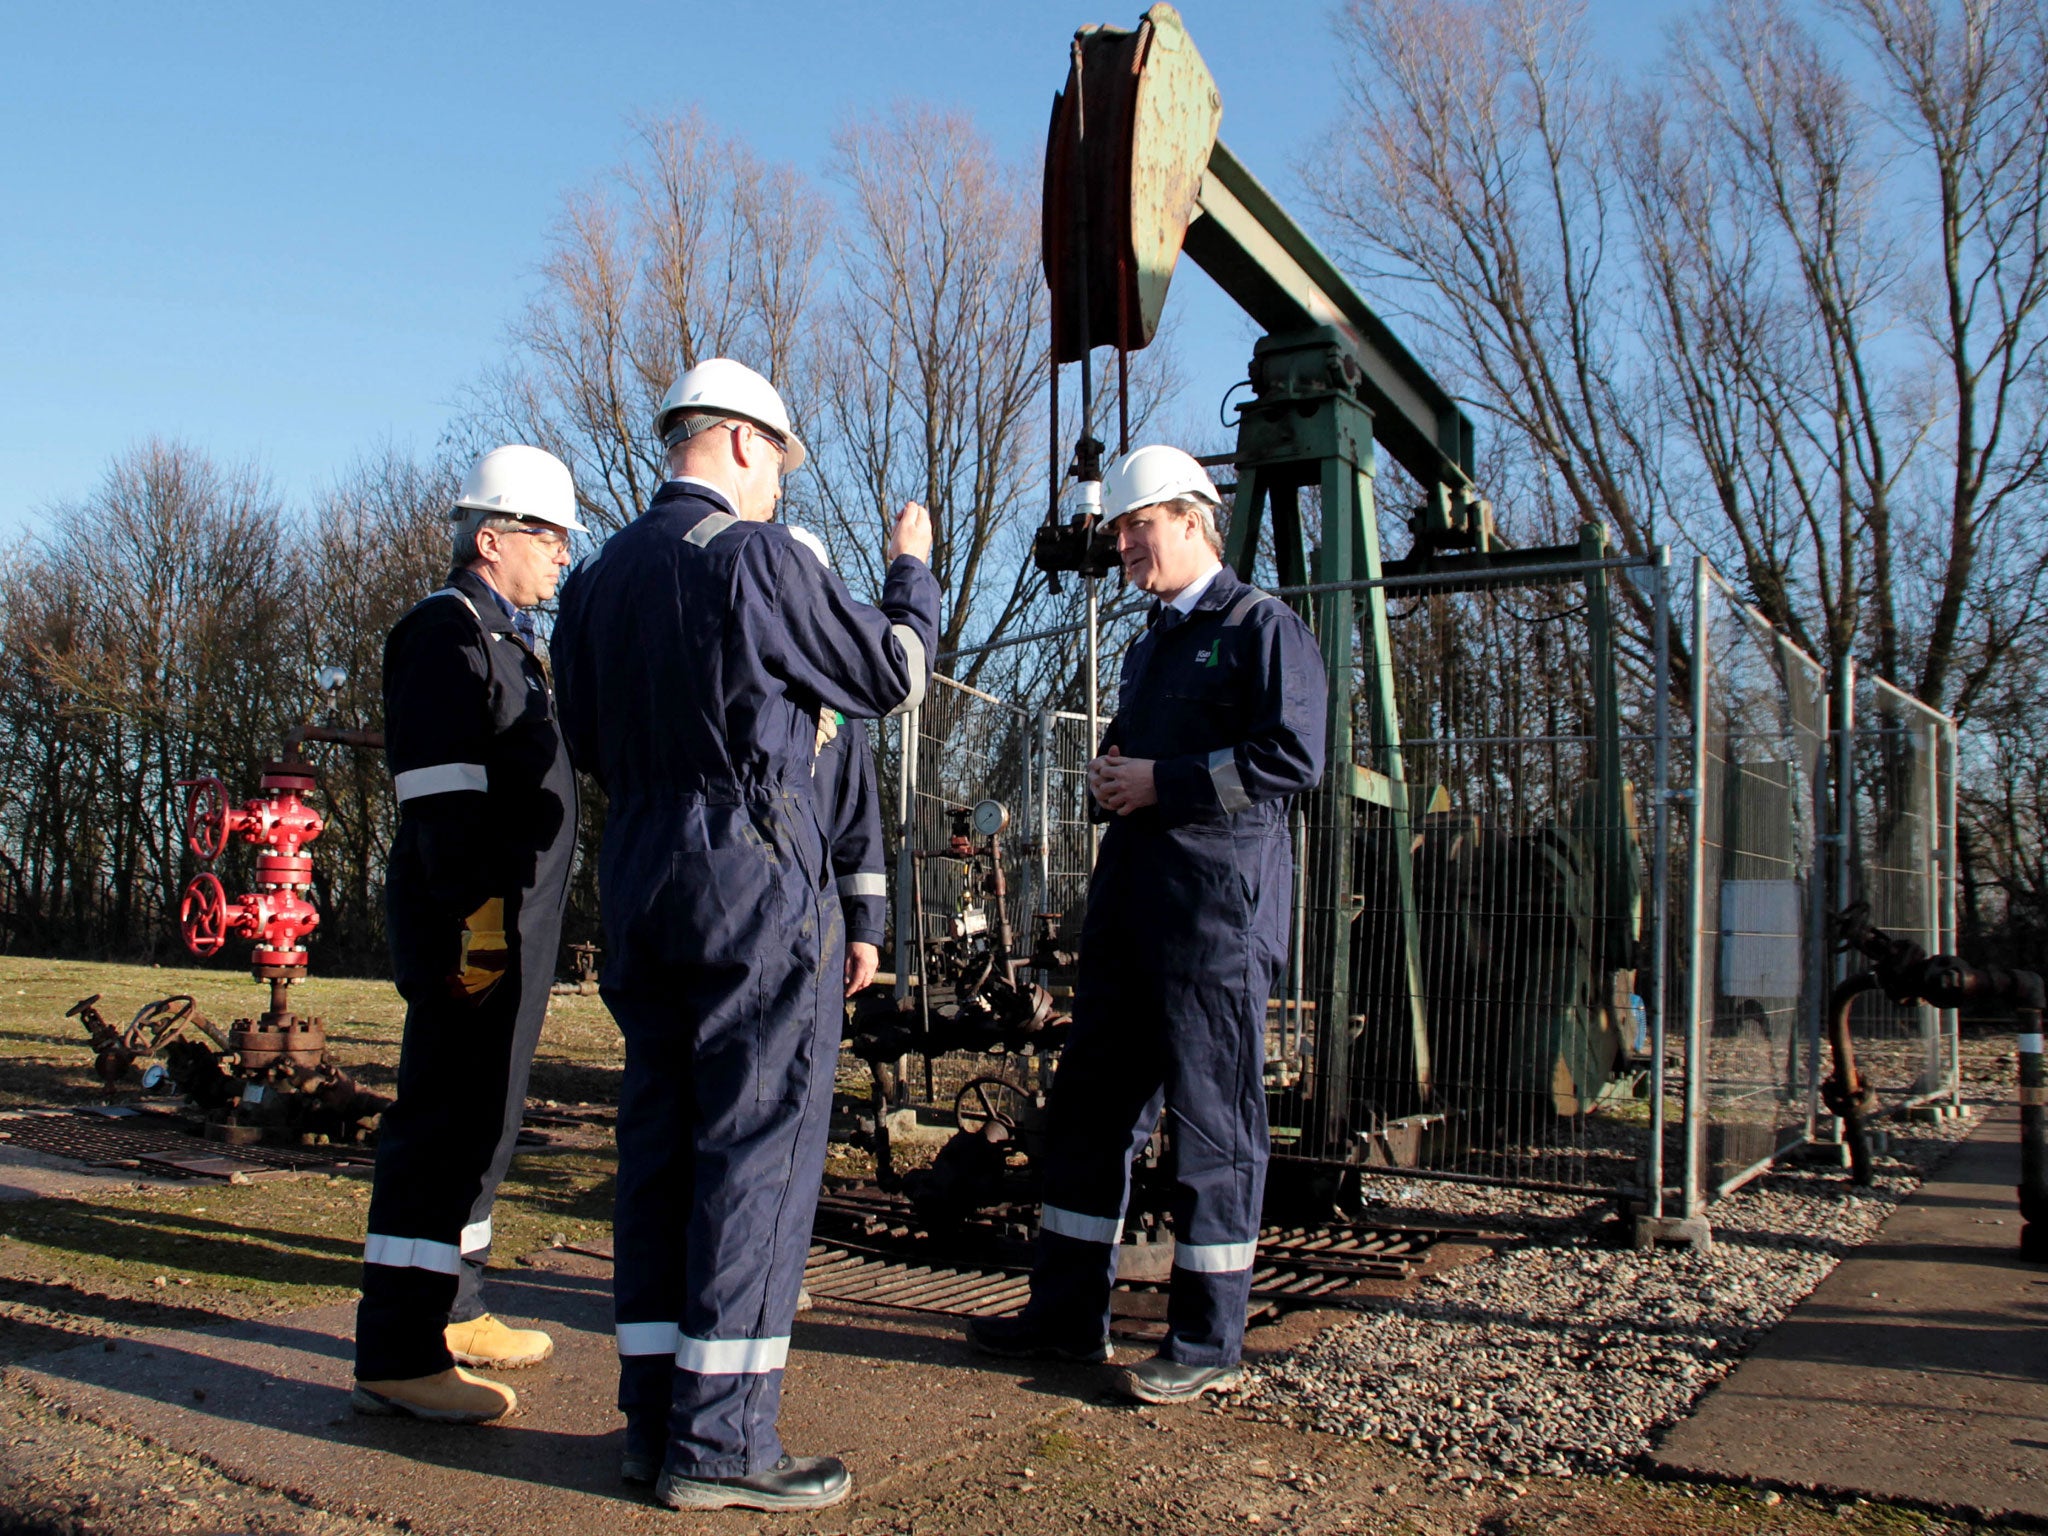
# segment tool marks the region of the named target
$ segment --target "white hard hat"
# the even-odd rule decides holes
[[[543,523],[572,532],[588,531],[576,520],[576,499],[570,470],[556,457],[543,449],[524,445],[506,445],[487,452],[469,470],[450,513],[451,521],[469,509]]]
[[[1221,498],[1206,471],[1190,454],[1165,444],[1136,448],[1114,463],[1104,476],[1102,487],[1103,516],[1105,524],[1130,511],[1187,496],[1203,499],[1214,509],[1221,508]]]
[[[825,566],[829,569],[831,565],[830,554],[822,540],[809,529],[794,525],[785,525],[792,538],[809,550]]]
[[[754,370],[732,359],[714,358],[700,363],[677,378],[661,402],[654,422],[656,434],[666,441],[674,416],[695,412],[742,419],[756,425],[773,435],[785,449],[784,471],[793,472],[804,464],[807,450],[793,432],[786,406],[770,381]]]

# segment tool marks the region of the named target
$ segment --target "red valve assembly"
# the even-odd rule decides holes
[[[230,901],[219,878],[209,870],[192,877],[180,902],[180,934],[191,953],[204,957],[218,953],[230,935],[256,940],[251,969],[257,978],[287,985],[306,974],[306,940],[319,924],[319,910],[302,894],[312,885],[313,861],[303,850],[324,830],[324,818],[302,798],[318,784],[310,767],[300,763],[269,763],[258,781],[263,794],[240,807],[230,806],[225,782],[213,775],[179,782],[189,791],[186,814],[187,843],[196,858],[211,865],[236,836],[257,847],[255,890]]]
[[[321,918],[310,898],[315,865],[307,850],[324,829],[324,818],[305,798],[317,789],[317,776],[297,750],[305,739],[332,740],[375,749],[383,744],[377,734],[301,726],[286,737],[284,760],[265,764],[259,779],[259,795],[238,806],[230,803],[226,783],[212,774],[179,782],[187,792],[185,823],[188,848],[203,864],[212,865],[237,838],[255,848],[253,888],[233,897],[210,867],[193,876],[183,892],[177,920],[187,950],[202,958],[218,954],[231,936],[253,940],[251,975],[270,986],[270,1008],[257,1019],[236,1019],[225,1040],[228,1048],[212,1071],[177,1072],[178,1086],[213,1117],[209,1129],[230,1141],[252,1141],[268,1133],[313,1134],[357,1141],[389,1101],[358,1089],[349,1076],[329,1061],[323,1021],[294,1014],[288,989],[307,974],[307,942]]]

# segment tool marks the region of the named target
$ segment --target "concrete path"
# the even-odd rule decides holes
[[[96,1170],[71,1159],[0,1144],[0,1201],[28,1201],[42,1199],[88,1197],[96,1193],[148,1186],[167,1186],[177,1181],[124,1170],[111,1172]]]
[[[1906,1501],[1985,1516],[2048,1519],[2048,1267],[2017,1258],[2018,1110],[1998,1109],[1868,1242],[1849,1256],[1661,1446],[1653,1459],[1678,1473]]]
[[[29,1362],[9,1373],[36,1393],[88,1419],[205,1459],[235,1478],[295,1496],[319,1508],[405,1520],[420,1533],[674,1532],[677,1518],[617,1480],[623,1423],[613,1407],[616,1373],[610,1325],[610,1266],[593,1258],[557,1252],[536,1267],[493,1278],[492,1302],[508,1319],[545,1325],[557,1340],[557,1356],[544,1365],[505,1375],[522,1397],[517,1415],[498,1425],[470,1429],[355,1416],[348,1405],[353,1307],[338,1306],[206,1331],[161,1331],[114,1347],[98,1344]],[[864,1496],[942,1460],[971,1438],[1095,1396],[1101,1378],[1088,1367],[1012,1365],[972,1356],[949,1321],[822,1305],[797,1321],[781,1429],[793,1451],[844,1455]],[[691,1531],[758,1530],[762,1516],[732,1512],[689,1517]]]

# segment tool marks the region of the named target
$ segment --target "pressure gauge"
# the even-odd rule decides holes
[[[1005,806],[999,801],[986,798],[975,805],[972,812],[972,824],[976,832],[983,836],[994,836],[1000,834],[1008,824],[1009,814]]]

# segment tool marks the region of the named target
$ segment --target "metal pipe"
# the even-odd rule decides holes
[[[1711,662],[1709,602],[1710,564],[1705,556],[1696,556],[1694,569],[1692,705],[1693,731],[1688,838],[1690,849],[1688,1001],[1684,1022],[1685,1088],[1682,1128],[1684,1147],[1681,1216],[1687,1219],[1697,1216],[1702,1187],[1703,1122],[1702,1046],[1705,948],[1703,929],[1705,901],[1705,822],[1709,681]]]
[[[1021,634],[939,653],[934,664],[954,661],[961,658],[1050,639],[1055,639],[1084,634],[1088,627],[1085,621]],[[1123,607],[1113,605],[1101,617],[1101,622],[1110,622],[1139,612],[1144,605],[1134,603]]]
[[[385,740],[382,732],[363,729],[320,726],[307,722],[294,727],[286,734],[283,744],[283,761],[288,762],[300,761],[299,750],[307,742],[334,743],[372,750],[384,750]]]
[[[1266,590],[1273,596],[1307,595],[1372,588],[1393,589],[1449,585],[1485,578],[1509,585],[1548,579],[1566,580],[1601,570],[1649,568],[1654,562],[1649,556],[1617,556],[1592,559],[1572,560],[1472,572],[1440,571],[1291,586],[1277,586]]]
[[[1956,868],[1955,825],[1953,818],[1945,815],[1947,800],[1944,790],[1947,762],[1941,716],[1934,717],[1927,725],[1929,775],[1930,873],[1932,884],[1930,909],[1931,949],[1938,953],[1956,952],[1953,895]],[[1952,1096],[1959,1095],[1960,1075],[1959,1010],[1948,1007],[1937,1012],[1938,1053],[1946,1052],[1945,1081],[1939,1086]]]
[[[1664,1141],[1666,1130],[1665,1087],[1668,998],[1670,979],[1668,935],[1669,914],[1670,774],[1670,549],[1660,544],[1652,572],[1654,641],[1653,770],[1652,953],[1655,972],[1646,1002],[1649,1014],[1651,1053],[1651,1116],[1648,1171],[1651,1218],[1661,1220],[1664,1215]]]
[[[1942,906],[1942,863],[1947,854],[1940,816],[1940,752],[1938,724],[1931,719],[1925,727],[1924,744],[1927,778],[1925,814],[1927,822],[1927,948],[1935,954],[1953,952],[1944,929]],[[1955,1011],[1933,1008],[1929,1044],[1928,1081],[1934,1085],[1937,1094],[1951,1085],[1943,1080],[1947,1070],[1953,1070],[1959,1079],[1959,1058],[1951,1056],[1943,1068],[1950,1023]]]
[[[1856,662],[1846,656],[1837,663],[1835,686],[1836,763],[1835,768],[1836,815],[1836,885],[1831,910],[1846,911],[1858,898],[1858,881],[1859,823],[1857,818],[1854,756],[1856,715],[1855,702]],[[1839,975],[1846,975],[1849,962],[1845,954],[1839,962]]]

